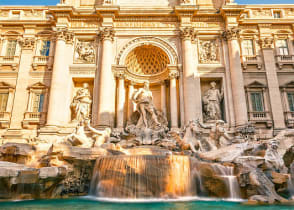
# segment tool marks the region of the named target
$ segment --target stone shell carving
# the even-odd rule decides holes
[[[151,75],[160,73],[166,70],[167,66],[170,62],[168,57],[164,51],[157,47],[149,45],[144,45],[134,49],[134,50],[130,52],[126,59],[126,65],[129,71],[130,71],[135,74],[144,75]]]
[[[216,40],[200,40],[199,43],[199,59],[200,63],[204,64],[207,63],[219,63],[219,51],[218,47],[217,42]]]
[[[96,55],[93,41],[78,41],[76,45],[75,52],[75,62],[78,63],[89,63],[87,64],[95,63],[96,58],[95,60]]]

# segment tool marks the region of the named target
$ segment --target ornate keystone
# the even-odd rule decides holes
[[[196,34],[193,28],[191,27],[187,27],[183,28],[180,28],[180,35],[183,40],[190,39],[188,40],[192,40],[195,39],[196,35]]]
[[[262,48],[273,48],[274,39],[271,37],[264,37],[266,38],[261,38],[260,43]]]
[[[103,28],[100,32],[100,36],[102,40],[106,40],[107,39],[113,41],[114,39],[115,32],[113,28],[114,27],[107,27]]]
[[[240,29],[239,29],[235,27],[230,29],[229,29],[223,32],[223,35],[222,35],[225,40],[234,40],[239,38]]]

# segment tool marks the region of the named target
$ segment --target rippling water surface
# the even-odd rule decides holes
[[[7,210],[64,210],[197,210],[263,210],[293,210],[294,206],[288,206],[284,205],[278,206],[247,206],[243,205],[239,202],[234,202],[215,200],[196,200],[190,199],[190,201],[184,200],[186,201],[177,201],[163,202],[163,200],[155,200],[148,202],[137,201],[136,203],[128,203],[124,201],[102,199],[96,200],[90,197],[85,198],[54,200],[36,200],[26,201],[4,202],[0,202],[0,209]]]

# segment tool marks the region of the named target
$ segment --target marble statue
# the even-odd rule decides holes
[[[74,130],[72,134],[71,134],[66,137],[65,138],[65,142],[70,143],[72,146],[76,146],[88,148],[92,147],[94,142],[93,141],[91,138],[88,138],[85,132],[85,123],[86,122],[82,121],[78,123],[78,124]]]
[[[205,92],[203,97],[204,111],[204,117],[206,121],[220,120],[222,116],[221,107],[221,101],[223,98],[223,92],[216,88],[216,82],[210,82],[211,88]]]
[[[86,120],[85,122],[87,126],[87,127],[91,132],[93,134],[92,138],[94,138],[94,147],[101,147],[101,145],[107,142],[110,139],[111,129],[109,128],[104,129],[106,130],[100,131],[94,128],[90,125],[90,120]]]
[[[231,143],[232,139],[229,135],[225,127],[224,123],[225,122],[221,120],[217,120],[213,125],[207,125],[200,123],[201,127],[206,129],[210,128],[209,141],[211,148],[212,146],[211,150],[215,150],[223,146],[226,146]],[[224,139],[225,142],[221,141]]]
[[[152,93],[149,89],[149,83],[150,82],[146,81],[143,88],[141,88],[133,94],[132,98],[133,102],[137,105],[137,109],[131,116],[127,124],[126,129],[127,132],[135,137],[134,141],[139,145],[150,145],[157,144],[159,139],[164,139],[168,130],[168,123],[166,118],[164,114],[160,111],[156,109],[153,103],[153,98]]]
[[[153,98],[152,93],[149,89],[149,83],[147,80],[144,84],[144,88],[140,88],[137,92],[135,92],[132,98],[133,102],[137,104],[137,108],[140,114],[140,117],[138,121],[137,126],[142,127],[149,128],[153,125],[156,127],[160,126],[156,112],[156,110],[153,104]]]
[[[74,121],[80,121],[89,118],[90,115],[91,105],[92,102],[88,83],[83,83],[83,87],[79,89],[73,99],[73,101],[71,105],[72,113],[72,117]]]
[[[278,154],[279,141],[275,139],[273,139],[268,143],[268,147],[267,149],[264,157],[266,166],[268,169],[276,171],[276,172],[287,173],[287,170],[285,166],[283,158],[281,157],[279,153]]]

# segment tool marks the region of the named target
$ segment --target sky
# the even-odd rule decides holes
[[[55,5],[61,1],[59,0],[0,0],[0,5]],[[237,3],[242,4],[294,4],[294,0],[235,0]]]

